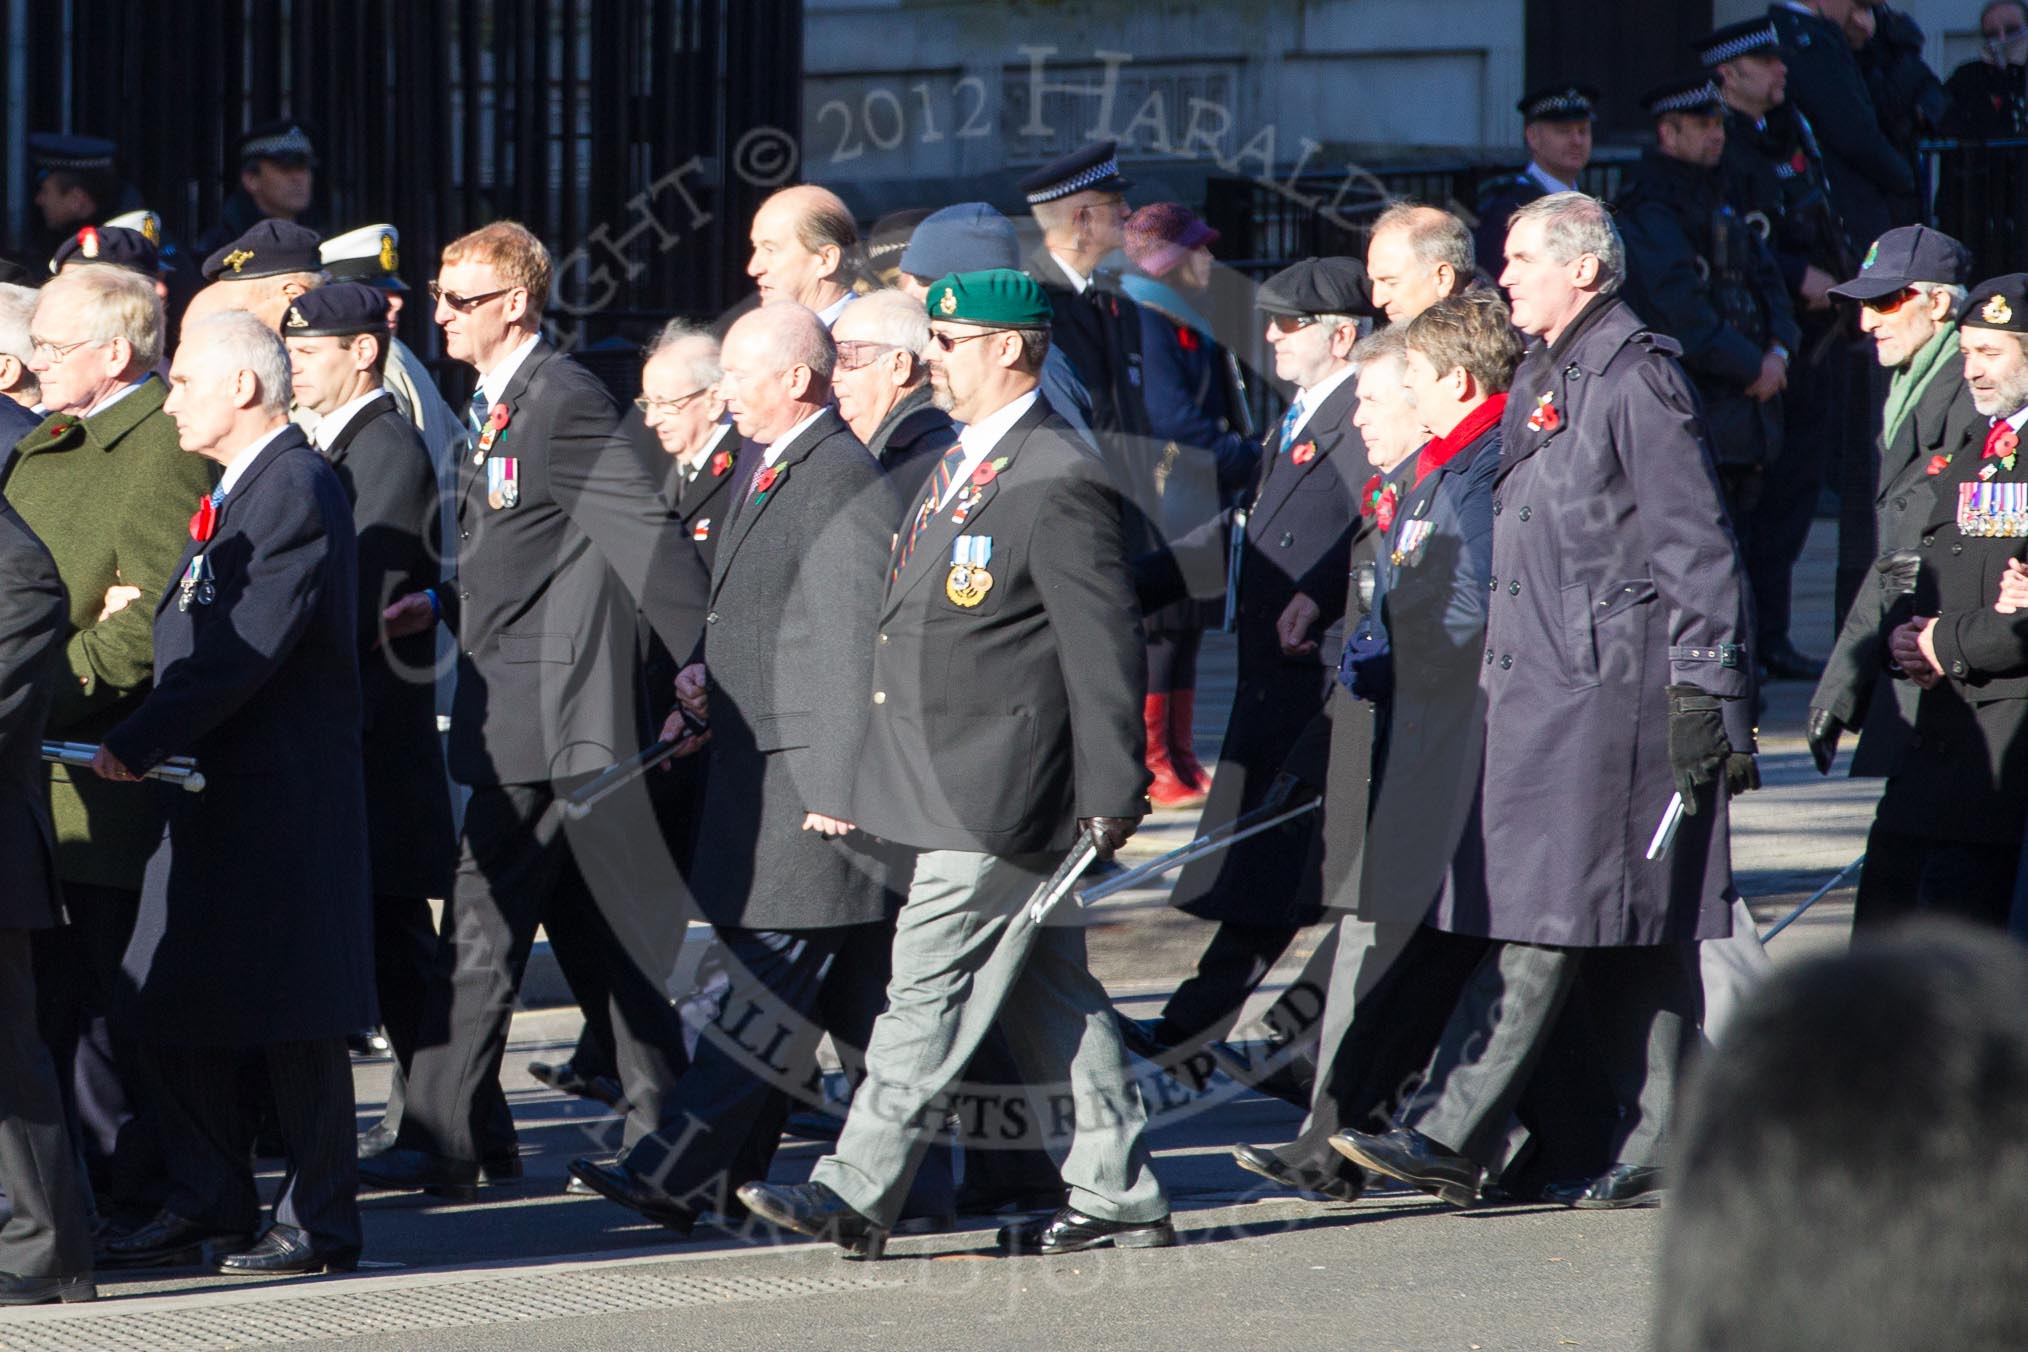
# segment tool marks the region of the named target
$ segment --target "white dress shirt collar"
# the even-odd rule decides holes
[[[505,390],[528,358],[540,338],[540,333],[529,336],[479,380],[478,389],[482,392],[489,407],[502,401]]]
[[[1356,366],[1347,365],[1326,378],[1315,387],[1301,391],[1302,411],[1302,420],[1298,423],[1288,439],[1289,444],[1293,445],[1307,427],[1321,405],[1347,380],[1355,376],[1357,370]]]
[[[959,444],[965,452],[965,456],[938,505],[938,511],[945,507],[958,489],[987,458],[1012,427],[1033,407],[1040,396],[1038,388],[1022,395],[975,423],[964,425],[959,431]]]
[[[144,376],[140,380],[134,381],[122,386],[106,396],[91,407],[84,416],[91,417],[103,412],[138,390],[146,381],[148,377]]]
[[[340,435],[366,407],[385,393],[384,389],[377,387],[348,402],[320,419],[310,434],[312,440],[319,450],[328,452]]]
[[[223,493],[228,495],[263,451],[282,434],[292,428],[293,424],[286,422],[239,450],[225,466],[219,486]]]
[[[796,423],[785,433],[764,448],[764,464],[770,466],[776,464],[782,452],[829,410],[827,405],[808,415]]]
[[[1091,283],[1090,278],[1080,273],[1058,253],[1051,249],[1048,254],[1069,281],[1076,294],[1082,295],[1089,287]]]
[[[848,289],[843,296],[817,313],[817,317],[827,330],[832,327],[848,305],[857,298],[856,293]]]
[[[1576,190],[1574,184],[1566,184],[1551,175],[1537,163],[1531,160],[1524,172],[1549,194],[1572,191]]]

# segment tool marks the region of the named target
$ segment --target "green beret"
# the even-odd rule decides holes
[[[1052,304],[1040,285],[1020,271],[1002,268],[979,271],[948,274],[929,287],[925,305],[930,318],[990,327],[1045,327],[1051,322]]]

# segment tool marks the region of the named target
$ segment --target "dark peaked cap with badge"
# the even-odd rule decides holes
[[[282,164],[314,166],[318,163],[310,137],[297,122],[284,119],[264,123],[249,130],[241,139],[237,148],[238,157],[242,165],[261,159],[272,160]]]
[[[1600,97],[1599,91],[1591,86],[1566,83],[1543,87],[1527,94],[1515,105],[1526,123],[1538,121],[1590,121],[1596,119],[1596,105]]]
[[[1778,55],[1780,46],[1778,33],[1769,19],[1764,16],[1717,28],[1696,44],[1695,49],[1702,65],[1709,69],[1745,55]]]
[[[321,271],[320,238],[317,232],[291,222],[270,218],[257,222],[238,238],[218,249],[205,260],[201,273],[207,281],[246,280],[275,275]]]
[[[1708,75],[1700,73],[1694,76],[1675,79],[1653,87],[1642,95],[1640,102],[1645,112],[1652,118],[1658,118],[1670,113],[1717,114],[1722,106],[1718,88]]]
[[[361,333],[387,334],[388,301],[384,292],[368,284],[354,281],[332,283],[306,292],[293,301],[283,320],[282,335],[286,338],[329,336],[348,336]]]
[[[1254,304],[1264,313],[1299,316],[1334,314],[1369,317],[1377,314],[1371,299],[1369,278],[1363,264],[1346,256],[1304,259],[1273,275],[1260,287]]]
[[[1085,190],[1102,190],[1123,192],[1133,185],[1120,175],[1117,160],[1117,141],[1106,138],[1060,157],[1018,180],[1016,185],[1030,205],[1050,202]]]
[[[1977,328],[2028,335],[2028,273],[2010,273],[1983,281],[1970,289],[1970,297],[1960,323],[1960,328]]]
[[[26,141],[31,161],[38,170],[112,170],[115,166],[117,143],[100,137],[37,132],[28,134]]]
[[[1917,282],[1967,286],[1970,276],[1971,255],[1956,239],[1926,226],[1905,226],[1889,230],[1873,243],[1862,262],[1857,277],[1829,288],[1830,295],[1865,302],[1897,294]]]
[[[1024,273],[1004,268],[945,275],[930,287],[924,303],[930,319],[997,328],[1044,328],[1051,322],[1052,304],[1043,288]]]
[[[121,227],[84,225],[64,240],[50,260],[49,269],[52,274],[59,273],[66,264],[74,261],[119,266],[152,278],[161,271],[158,248],[141,231]]]

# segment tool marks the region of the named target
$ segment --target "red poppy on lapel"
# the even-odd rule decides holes
[[[711,474],[715,477],[722,477],[731,467],[733,458],[730,452],[722,450],[714,454],[710,463]]]
[[[1304,465],[1314,458],[1317,449],[1315,441],[1305,441],[1295,446],[1290,453],[1291,462],[1298,465]]]
[[[1561,417],[1553,402],[1553,392],[1546,392],[1538,397],[1537,407],[1530,414],[1526,424],[1530,429],[1540,431],[1553,431],[1560,425]]]
[[[1383,531],[1390,530],[1395,517],[1398,501],[1396,487],[1390,484],[1380,496],[1376,504],[1374,514],[1377,526]]]
[[[1926,474],[1932,476],[1940,474],[1951,463],[1951,456],[1942,454],[1932,456],[1926,468]]]
[[[212,537],[215,530],[216,508],[210,496],[201,497],[199,507],[190,520],[189,531],[191,538],[198,543],[207,543]]]
[[[764,468],[755,479],[755,494],[756,498],[770,491],[782,475],[780,467],[771,465]]]
[[[979,487],[983,487],[992,483],[997,476],[997,470],[993,462],[982,462],[974,471],[970,479],[971,484]]]

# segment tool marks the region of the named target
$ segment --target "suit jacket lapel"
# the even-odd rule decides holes
[[[1000,476],[1010,468],[1027,436],[1049,416],[1051,410],[1044,399],[1037,399],[1003,436],[986,462],[1004,457],[1008,463],[993,480],[979,489],[979,498],[962,524],[953,520],[958,497],[936,511],[918,535],[904,569],[889,585],[887,602],[890,609],[926,578],[935,574],[940,563],[947,569],[949,551],[957,534],[975,532],[977,523],[999,492]],[[904,521],[904,533],[920,511],[922,504],[933,490],[936,476],[931,474]]]
[[[242,473],[216,511],[211,539],[201,543],[193,539],[186,545],[178,565],[156,607],[156,613],[160,613],[171,597],[179,594],[183,577],[195,557],[209,548],[211,541],[218,539],[235,505],[244,500],[244,495],[279,455],[296,446],[309,444],[301,429],[289,424],[260,453],[253,463]]]
[[[741,503],[723,537],[716,557],[711,593],[715,600],[733,557],[777,494],[780,483],[761,498],[749,496]],[[834,409],[827,408],[813,423],[782,449],[775,462],[778,476],[788,476],[795,465],[807,458],[821,442],[842,428],[842,420]],[[758,456],[749,483],[763,472],[759,466],[763,456]]]
[[[535,345],[509,382],[497,402],[507,405],[510,414],[517,410],[533,379],[543,366],[557,356],[556,349],[545,339],[538,338]],[[457,511],[458,520],[462,523],[472,499],[472,491],[485,477],[484,464],[467,455],[460,459],[460,487]],[[498,452],[501,456],[511,456],[513,431],[511,421]],[[469,424],[461,417],[460,421],[469,429]],[[490,452],[486,459],[494,458]]]
[[[1278,447],[1267,463],[1258,500],[1253,515],[1264,528],[1286,504],[1299,482],[1324,466],[1343,436],[1352,408],[1356,404],[1355,379],[1348,376],[1311,414],[1298,431],[1298,438],[1287,451]],[[1294,447],[1314,442],[1316,452],[1301,466],[1293,462]]]
[[[324,452],[327,459],[335,465],[343,462],[351,444],[363,428],[394,408],[391,396],[382,391],[375,399],[358,410]]]

